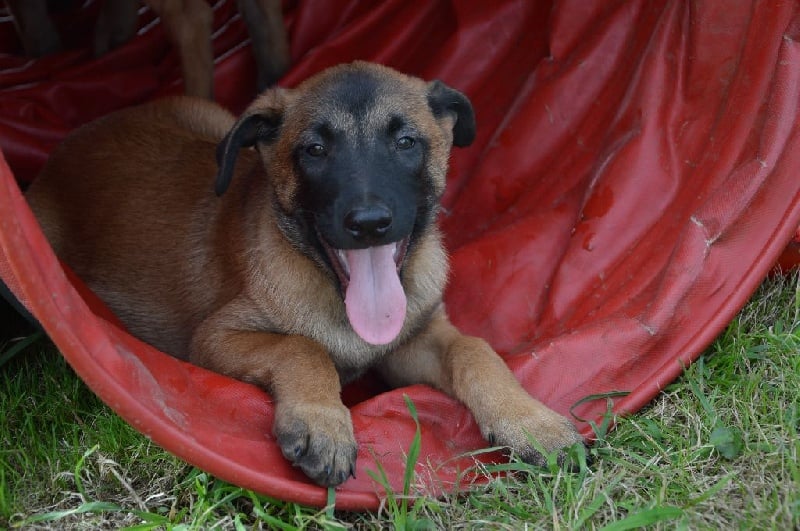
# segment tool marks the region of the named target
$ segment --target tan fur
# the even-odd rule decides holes
[[[94,289],[136,335],[171,354],[267,389],[276,400],[275,434],[285,456],[300,466],[312,479],[327,486],[341,483],[354,468],[356,446],[349,414],[340,399],[341,384],[375,364],[392,384],[427,383],[456,397],[470,407],[484,435],[533,461],[541,458],[527,437],[532,436],[549,451],[581,440],[570,423],[530,397],[484,340],[462,336],[447,320],[441,299],[448,263],[435,225],[423,234],[403,266],[403,286],[409,303],[405,323],[399,337],[387,346],[368,345],[350,328],[341,295],[331,274],[302,254],[278,227],[278,213],[296,208],[297,177],[292,160],[292,145],[308,122],[324,115],[348,127],[381,128],[386,115],[400,113],[412,120],[430,142],[427,171],[434,178],[436,195],[442,193],[455,120],[449,116],[434,117],[425,98],[429,84],[380,66],[361,63],[327,70],[290,91],[277,89],[258,98],[239,120],[206,100],[176,98],[122,111],[81,128],[62,143],[26,196],[58,254]],[[225,133],[252,113],[281,113],[282,125],[276,141],[240,152],[231,186],[222,198],[214,197],[215,149]],[[377,72],[383,84],[365,123],[356,123],[324,94],[327,86],[343,72],[358,70]]]

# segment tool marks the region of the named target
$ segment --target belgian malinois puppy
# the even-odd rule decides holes
[[[510,448],[527,461],[541,462],[531,438],[550,452],[581,440],[571,423],[529,396],[496,353],[481,339],[463,336],[449,321],[441,298],[448,265],[435,220],[444,188],[450,147],[470,145],[476,132],[473,110],[466,96],[438,81],[428,83],[378,65],[360,62],[328,69],[291,90],[275,89],[262,94],[238,119],[211,102],[186,97],[161,101],[112,114],[75,131],[54,153],[26,195],[58,255],[76,271],[138,337],[179,358],[262,387],[276,399],[274,434],[284,456],[320,485],[339,485],[353,473],[357,450],[349,412],[340,399],[341,386],[374,366],[392,386],[426,383],[459,399],[471,410],[487,441]]]

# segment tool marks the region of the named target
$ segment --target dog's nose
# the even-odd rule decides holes
[[[384,205],[379,204],[363,207],[358,207],[354,208],[347,213],[344,219],[344,227],[357,241],[367,241],[383,237],[390,229],[392,222],[392,212]]]

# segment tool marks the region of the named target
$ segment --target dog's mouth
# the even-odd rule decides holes
[[[399,335],[404,323],[407,303],[405,293],[400,280],[400,275],[408,248],[409,238],[385,245],[375,246],[362,249],[335,249],[319,234],[319,239],[339,280],[349,321],[355,332],[368,343],[379,345],[391,343]]]

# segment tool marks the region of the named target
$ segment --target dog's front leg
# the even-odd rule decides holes
[[[223,310],[209,317],[195,332],[190,360],[196,364],[231,377],[256,384],[268,391],[275,401],[275,417],[273,432],[284,456],[319,485],[336,486],[354,474],[357,449],[349,411],[343,404],[340,397],[341,386],[338,373],[326,350],[319,344],[303,336],[276,334],[242,329],[243,323],[240,314]]]
[[[450,323],[443,309],[438,310],[427,329],[401,349],[385,358],[379,370],[390,384],[396,386],[424,383],[439,389],[463,402],[471,411],[484,437],[493,445],[508,447],[527,463],[544,464],[544,458],[532,442],[532,438],[547,452],[565,448],[583,440],[571,423],[530,396],[520,384],[500,357],[484,340],[462,334]]]

